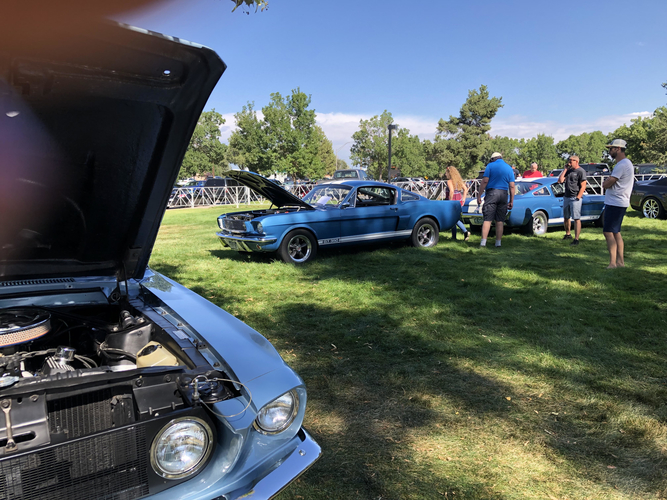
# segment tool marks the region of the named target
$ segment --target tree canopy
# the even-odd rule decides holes
[[[200,174],[220,172],[228,168],[226,157],[227,145],[220,142],[220,127],[226,120],[213,109],[201,114],[190,141],[189,146],[184,157],[179,174],[180,179]]]
[[[486,86],[482,84],[478,90],[469,90],[467,99],[460,109],[459,117],[450,116],[448,120],[440,119],[436,132],[437,136],[436,141],[437,148],[445,150],[436,155],[441,158],[451,158],[450,163],[459,168],[463,175],[471,174],[476,170],[483,166],[483,158],[487,150],[487,144],[490,139],[488,133],[491,128],[491,121],[502,106],[502,98],[491,97]]]
[[[269,175],[279,172],[300,178],[319,178],[335,170],[335,158],[331,143],[326,137],[322,129],[315,124],[316,118],[315,110],[309,109],[311,98],[298,88],[291,91],[291,95],[284,97],[279,93],[273,93],[269,104],[262,108],[263,120],[259,119],[254,109],[254,103],[248,103],[239,113],[235,114],[237,128],[232,134],[229,140],[229,161],[242,167],[262,174]]]

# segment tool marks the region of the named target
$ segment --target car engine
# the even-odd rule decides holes
[[[14,456],[19,452],[70,441],[144,422],[158,421],[186,412],[205,413],[203,406],[237,396],[239,392],[225,374],[211,366],[188,337],[177,338],[165,325],[159,326],[159,315],[152,319],[127,303],[63,308],[31,307],[0,309],[0,413],[4,413],[4,420],[0,417],[0,457]]]

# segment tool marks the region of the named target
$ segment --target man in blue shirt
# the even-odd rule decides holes
[[[486,247],[487,238],[493,221],[495,221],[496,235],[495,247],[500,247],[508,208],[512,209],[513,203],[515,186],[513,168],[502,159],[502,155],[498,152],[494,152],[491,156],[491,161],[487,166],[477,194],[477,204],[481,206],[481,194],[485,192],[484,204],[482,208],[483,218],[481,247]]]

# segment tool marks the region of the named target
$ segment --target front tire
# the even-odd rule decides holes
[[[305,230],[298,229],[288,233],[282,242],[278,251],[279,256],[284,262],[298,265],[303,264],[313,259],[317,252],[317,243],[311,233]]]
[[[547,233],[548,223],[548,218],[546,214],[542,211],[538,211],[532,214],[531,220],[528,224],[528,233],[534,235],[539,236],[543,235]]]
[[[411,239],[412,245],[416,247],[433,247],[438,243],[439,237],[439,229],[437,223],[432,219],[428,217],[420,219],[414,227],[412,232]]]
[[[658,219],[663,218],[664,214],[664,210],[662,206],[659,201],[655,198],[650,197],[643,201],[641,207],[641,211],[644,217],[651,219]]]

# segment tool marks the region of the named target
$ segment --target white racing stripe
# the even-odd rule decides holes
[[[350,236],[337,238],[331,238],[318,240],[318,245],[322,246],[334,244],[357,242],[378,240],[381,239],[399,237],[406,237],[412,235],[412,229],[407,230],[386,232],[380,233],[375,233],[363,235]]]

